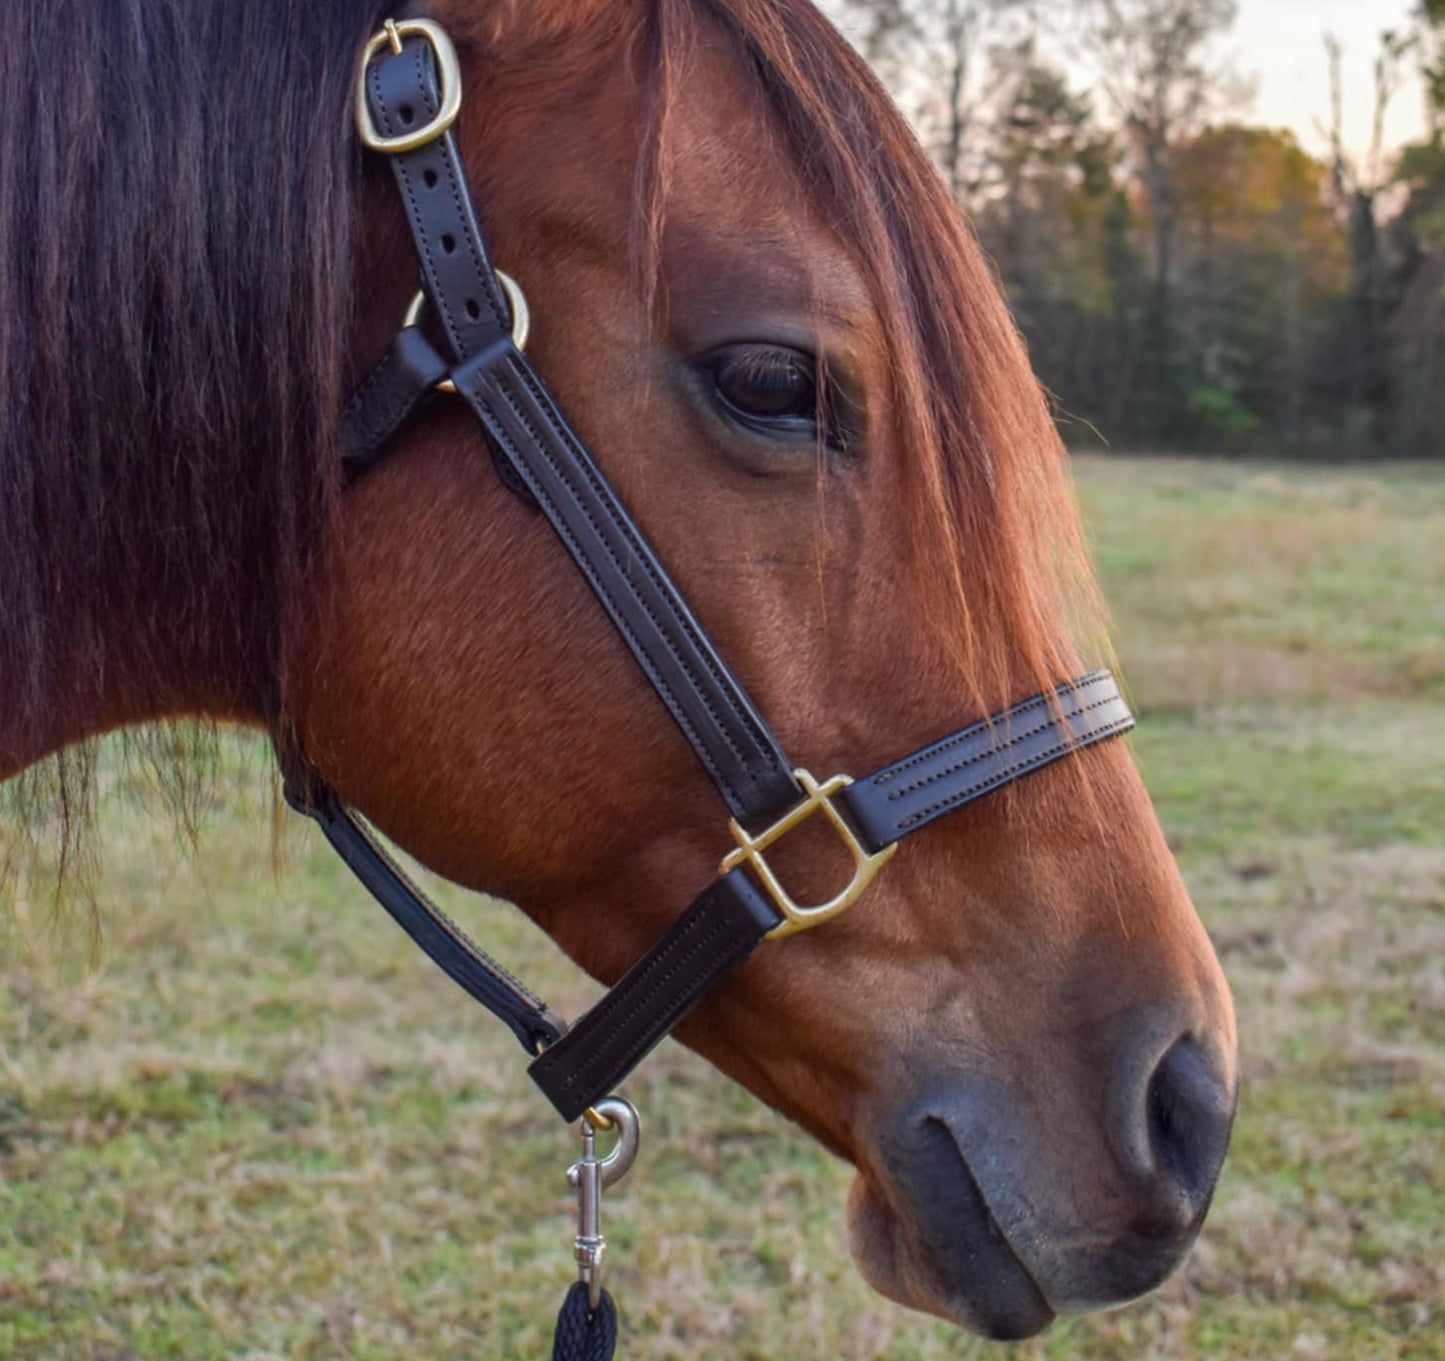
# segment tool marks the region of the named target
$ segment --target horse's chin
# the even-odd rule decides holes
[[[1056,1315],[997,1228],[973,1185],[965,1188],[957,1204],[933,1206],[923,1213],[924,1223],[910,1210],[894,1208],[867,1173],[857,1174],[847,1202],[850,1250],[864,1279],[876,1292],[909,1308],[937,1316],[983,1336],[1002,1341],[1022,1340],[1043,1331]],[[939,1240],[941,1230],[952,1240],[946,1248]]]

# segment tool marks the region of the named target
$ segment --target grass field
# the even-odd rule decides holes
[[[103,959],[91,961],[84,931],[56,934],[42,888],[16,895],[0,945],[0,1356],[8,1361],[209,1358],[446,1361],[547,1356],[551,1319],[570,1275],[571,1200],[562,1176],[574,1144],[527,1082],[511,1040],[436,974],[304,830],[287,830],[279,878],[272,874],[269,775],[261,758],[238,751],[239,778],[223,780],[196,864],[136,781],[113,780],[104,797]],[[1243,1048],[1243,1094],[1235,1142],[1209,1225],[1185,1269],[1155,1297],[1111,1316],[1063,1323],[1012,1358],[1285,1358],[1342,1361],[1445,1359],[1445,474],[1423,470],[1335,471],[1102,459],[1079,464],[1081,491],[1115,617],[1118,649],[1142,717],[1135,749],[1236,994]],[[646,1147],[637,1171],[611,1200],[609,1280],[622,1306],[625,1357],[773,1360],[1003,1358],[1004,1351],[879,1301],[858,1280],[841,1245],[846,1169],[679,1046],[667,1044],[627,1089],[643,1111]],[[445,894],[449,905],[569,1014],[596,991],[510,908]]]

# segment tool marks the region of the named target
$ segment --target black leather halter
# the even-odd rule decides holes
[[[453,388],[478,417],[503,480],[549,520],[733,813],[734,850],[723,860],[719,875],[606,996],[570,1027],[482,952],[414,887],[333,793],[297,761],[288,761],[287,797],[314,819],[346,863],[428,955],[468,992],[510,1026],[535,1058],[528,1071],[565,1119],[575,1119],[611,1091],[713,986],[765,940],[816,926],[852,904],[903,838],[943,815],[1065,755],[1128,730],[1134,722],[1109,672],[1094,672],[958,731],[856,782],[841,776],[822,782],[793,766],[517,344],[508,296],[486,252],[450,126],[461,100],[457,59],[443,30],[427,20],[391,24],[367,46],[357,118],[366,145],[388,155],[411,228],[424,289],[446,337],[445,359],[414,324],[406,325],[346,411],[343,445],[348,477],[364,471],[439,386]],[[816,907],[793,904],[766,864],[765,848],[812,814],[825,816],[854,860],[854,879],[838,897]]]

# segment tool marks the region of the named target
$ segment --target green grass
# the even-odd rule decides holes
[[[570,1195],[561,1176],[573,1144],[529,1086],[509,1039],[445,985],[303,828],[288,828],[280,876],[271,874],[270,788],[263,763],[251,758],[221,784],[198,864],[183,854],[169,819],[142,811],[137,779],[113,781],[103,796],[102,959],[82,930],[55,930],[42,884],[14,896],[0,943],[0,1356],[18,1361],[225,1358],[373,1361],[542,1356],[570,1266]],[[1412,470],[1350,472],[1164,461],[1081,461],[1078,475],[1141,725],[1135,749],[1237,994],[1245,1085],[1234,1147],[1208,1227],[1186,1267],[1158,1295],[1114,1315],[1066,1322],[1013,1354],[1024,1359],[1445,1359],[1445,565],[1445,476]],[[678,1046],[667,1044],[628,1087],[644,1113],[647,1152],[610,1204],[609,1279],[624,1311],[623,1353],[630,1358],[997,1358],[1002,1350],[881,1302],[856,1277],[843,1248],[844,1167]],[[446,893],[448,904],[569,1013],[596,992],[510,908]]]

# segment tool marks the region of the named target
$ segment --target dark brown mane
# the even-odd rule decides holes
[[[903,447],[912,451],[913,513],[899,533],[914,549],[915,566],[931,580],[936,627],[950,640],[982,710],[998,706],[1021,671],[1045,689],[1075,671],[1069,625],[1083,629],[1088,647],[1103,644],[1096,630],[1102,615],[1074,505],[1064,450],[989,265],[933,167],[879,81],[824,16],[806,0],[655,0],[662,45],[681,55],[705,15],[729,30],[757,72],[810,190],[862,264],[895,349],[895,413]]]
[[[8,131],[0,171],[0,679],[7,722],[42,734],[116,663],[104,642],[122,616],[132,649],[125,666],[144,677],[150,657],[179,648],[215,673],[216,709],[222,713],[271,688],[280,597],[326,509],[346,312],[355,152],[347,132],[355,56],[383,7],[375,0],[179,4],[174,0],[15,0],[0,53],[0,125]],[[67,826],[87,801],[88,754],[78,751],[7,796],[6,824],[45,787]]]

